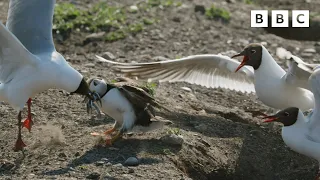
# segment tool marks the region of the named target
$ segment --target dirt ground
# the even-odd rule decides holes
[[[108,117],[100,119],[88,114],[80,96],[70,96],[62,90],[52,89],[38,95],[33,99],[32,110],[35,124],[31,133],[23,129],[23,139],[28,145],[25,158],[21,161],[21,153],[17,153],[12,150],[16,137],[16,112],[6,104],[0,106],[1,123],[0,128],[0,179],[104,179],[109,180],[160,179],[185,180],[189,179],[202,180],[216,179],[289,180],[310,180],[315,176],[318,166],[316,161],[291,151],[283,142],[280,135],[281,124],[263,124],[261,119],[250,112],[251,110],[266,112],[269,108],[263,105],[254,94],[244,94],[222,89],[210,89],[185,83],[162,83],[156,90],[156,98],[173,111],[172,113],[159,111],[157,115],[158,119],[171,121],[164,128],[145,133],[133,133],[125,136],[111,147],[103,147],[95,146],[97,139],[89,134],[94,131],[101,132],[113,124],[113,120]],[[317,0],[306,1],[302,0],[261,0],[253,4],[247,4],[239,0],[231,1],[216,0],[214,4],[231,12],[231,21],[227,24],[217,21],[209,20],[203,15],[194,11],[195,5],[203,5],[208,8],[213,2],[209,0],[184,0],[181,7],[159,10],[154,14],[160,21],[156,24],[147,27],[140,33],[112,43],[101,41],[91,42],[84,45],[86,33],[75,32],[68,38],[61,42],[55,38],[57,50],[63,54],[71,65],[81,72],[85,77],[98,76],[110,81],[116,77],[106,66],[94,61],[94,55],[109,52],[115,56],[117,61],[126,62],[142,62],[153,61],[153,57],[160,56],[172,58],[195,54],[216,53],[231,51],[240,51],[247,44],[253,42],[264,42],[271,53],[285,69],[285,62],[275,57],[276,47],[283,47],[300,56],[305,49],[313,48],[320,52],[320,41],[302,41],[288,40],[269,33],[259,28],[250,28],[250,10],[266,8],[301,9],[309,9],[314,12],[319,12],[320,6]],[[160,140],[162,136],[172,132],[180,134],[184,140],[182,146],[171,145]],[[8,5],[7,1],[1,0],[0,5],[0,19],[5,22]],[[137,157],[140,165],[132,167],[122,165],[128,157]],[[316,53],[303,59],[308,62],[319,63],[320,54]],[[80,7],[85,8],[98,1],[73,1]],[[131,5],[136,1],[130,0],[119,0],[116,4]],[[142,18],[142,14],[136,13],[131,18]],[[190,87],[192,92],[185,91],[180,87]]]

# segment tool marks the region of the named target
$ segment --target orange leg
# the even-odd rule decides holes
[[[116,129],[114,126],[113,128],[109,129],[104,132],[105,135],[108,135],[117,130]]]
[[[110,139],[106,139],[106,145],[112,146],[112,145],[118,138],[122,136],[122,134],[120,130],[115,136]]]
[[[23,127],[27,128],[29,131],[30,132],[31,132],[31,128],[33,124],[32,118],[31,115],[31,98],[29,98],[27,102],[28,108],[28,115],[26,120],[24,120],[23,125]]]
[[[14,149],[15,152],[20,151],[22,151],[25,146],[26,146],[22,140],[21,135],[21,127],[22,129],[21,124],[21,118],[22,120],[21,115],[21,110],[18,115],[18,135],[16,143]]]

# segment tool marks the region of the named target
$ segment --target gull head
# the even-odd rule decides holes
[[[231,57],[231,58],[240,57],[238,56],[243,56],[243,59],[241,63],[237,68],[235,71],[236,72],[240,69],[245,65],[247,65],[251,66],[256,70],[258,69],[261,63],[262,59],[262,55],[263,47],[261,44],[255,43],[251,43],[245,47],[243,51]]]
[[[290,107],[280,111],[274,115],[268,116],[264,116],[266,117],[262,118],[266,120],[263,122],[280,122],[285,126],[290,126],[294,124],[295,124],[298,119],[299,113],[299,108],[294,107]]]

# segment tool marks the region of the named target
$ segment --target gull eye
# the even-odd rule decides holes
[[[285,116],[289,116],[290,114],[287,112],[284,113]]]
[[[252,49],[251,52],[251,54],[253,54],[257,51],[253,49]]]
[[[94,86],[97,86],[99,84],[95,81],[93,81]]]

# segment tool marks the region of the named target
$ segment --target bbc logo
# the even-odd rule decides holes
[[[272,10],[271,17],[271,27],[289,27],[289,11],[287,10]],[[268,15],[268,10],[251,10],[251,27],[267,27],[269,26]],[[309,27],[309,10],[292,10],[292,27]]]

